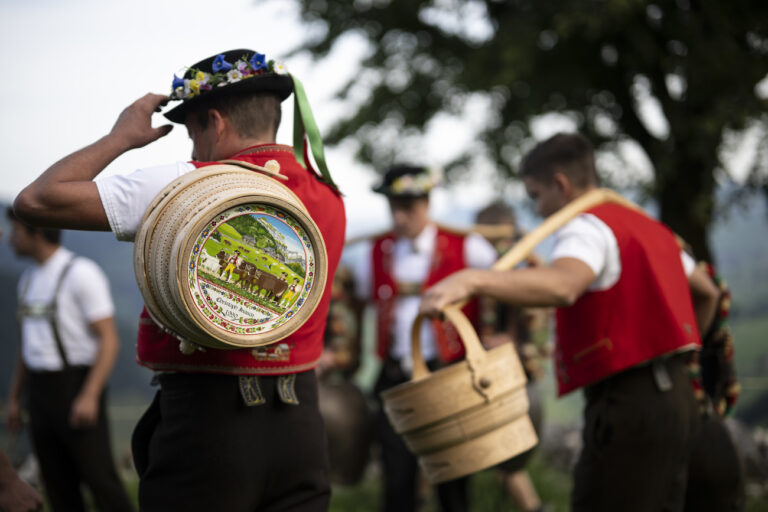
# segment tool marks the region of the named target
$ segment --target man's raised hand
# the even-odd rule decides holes
[[[158,127],[152,127],[152,116],[154,112],[159,112],[161,107],[167,104],[170,99],[167,95],[148,93],[131,104],[122,111],[109,134],[119,139],[129,149],[140,148],[168,134],[172,129],[173,125],[165,125]]]

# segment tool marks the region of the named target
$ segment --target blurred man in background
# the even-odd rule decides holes
[[[119,343],[113,316],[114,309],[106,276],[94,262],[74,254],[60,245],[60,230],[30,227],[19,220],[9,207],[7,214],[13,225],[10,240],[16,255],[33,260],[34,264],[22,274],[18,288],[21,343],[9,391],[7,418],[9,431],[16,434],[21,428],[22,393],[27,399],[33,445],[39,462],[46,493],[54,510],[64,512],[85,511],[81,487],[84,483],[89,489],[99,510],[113,512],[133,510],[116,470],[111,451],[109,427],[106,411],[106,385],[117,355]]]

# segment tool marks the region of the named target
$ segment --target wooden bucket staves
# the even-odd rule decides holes
[[[151,203],[139,226],[134,246],[134,268],[137,281],[149,313],[158,324],[184,342],[181,346],[192,351],[198,345],[221,349],[262,346],[279,341],[298,329],[312,314],[323,294],[327,272],[327,256],[322,236],[300,199],[277,179],[287,179],[279,173],[279,163],[273,159],[263,167],[239,161],[227,161],[187,173],[166,186]]]

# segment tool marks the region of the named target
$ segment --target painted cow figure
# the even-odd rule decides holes
[[[277,304],[285,291],[289,284],[283,279],[281,279],[271,274],[257,270],[257,274],[255,278],[254,288],[257,295],[263,290],[265,291],[264,298],[266,299],[270,299]]]
[[[255,277],[258,271],[256,267],[252,263],[245,261],[241,261],[239,267],[234,271],[238,276],[237,284],[243,289],[251,292],[255,283]]]
[[[219,266],[218,275],[221,276],[225,267],[227,263],[228,256],[226,252],[222,249],[216,254],[216,258],[217,258],[219,262]]]

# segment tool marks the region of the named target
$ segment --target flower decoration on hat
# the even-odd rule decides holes
[[[274,73],[284,75],[288,74],[284,64],[273,60],[267,60],[264,54],[254,53],[249,59],[247,54],[234,62],[228,62],[224,54],[220,54],[215,57],[211,66],[213,73],[209,73],[198,69],[190,69],[190,73],[185,74],[191,78],[181,78],[175,75],[172,84],[172,91],[170,96],[171,100],[188,100],[214,88],[223,87],[250,78],[268,73]]]
[[[223,71],[225,72],[232,69],[232,65],[225,60],[225,56],[222,54],[217,55],[212,64],[212,70],[216,73]]]
[[[407,195],[419,196],[428,194],[434,187],[441,183],[443,174],[442,169],[438,167],[425,167],[423,172],[415,174],[407,174],[399,177],[393,180],[389,188],[389,193],[396,196]]]
[[[265,55],[256,52],[249,61],[250,66],[256,71],[264,69],[267,69],[268,65],[267,66]]]

